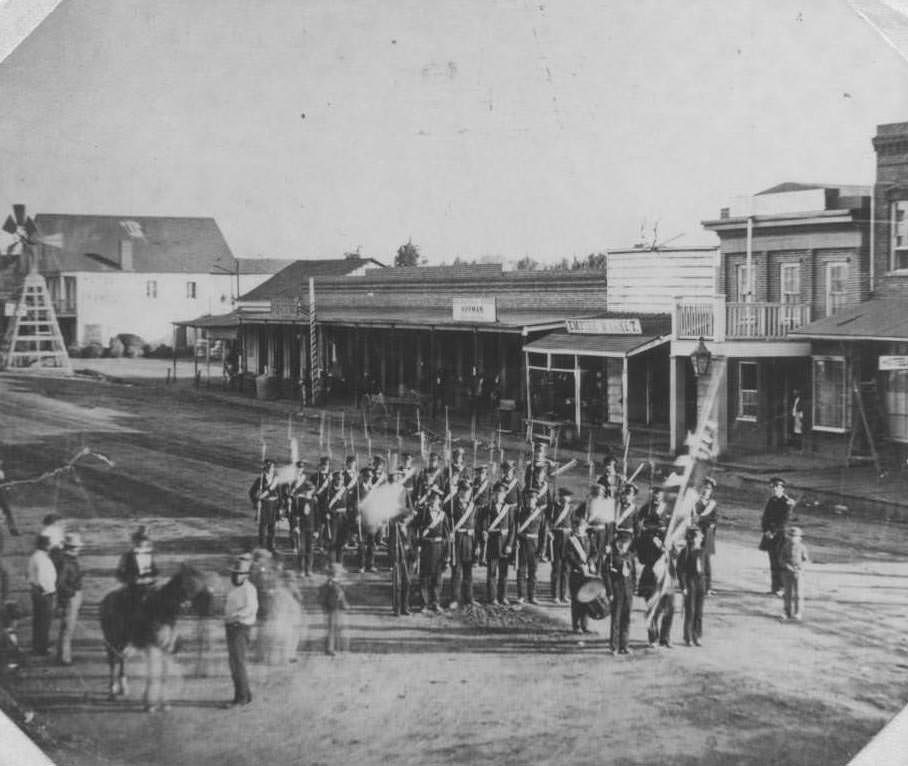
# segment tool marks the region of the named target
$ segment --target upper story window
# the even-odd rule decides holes
[[[781,302],[784,304],[792,304],[800,302],[800,264],[796,263],[782,264],[780,268]]]
[[[186,297],[190,299],[195,299],[197,296],[197,283],[193,281],[186,282]]]
[[[146,296],[152,298],[157,298],[157,282],[154,280],[147,280],[146,283]]]
[[[826,315],[831,316],[845,306],[847,298],[847,262],[841,262],[828,263],[826,266]]]
[[[908,270],[908,200],[901,200],[891,203],[891,253],[890,270]]]
[[[753,281],[752,279],[753,267],[746,264],[737,264],[735,269],[736,273],[736,301],[740,303],[753,301]]]

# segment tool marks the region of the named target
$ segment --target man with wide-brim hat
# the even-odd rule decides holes
[[[231,569],[231,586],[228,592],[225,604],[225,624],[229,665],[234,687],[234,697],[229,706],[239,706],[249,704],[252,700],[246,667],[246,659],[251,629],[255,625],[258,608],[258,598],[256,590],[249,578],[253,560],[252,554],[244,553],[235,560]]]
[[[83,599],[82,584],[82,574],[78,557],[83,545],[81,535],[75,531],[64,534],[62,564],[57,576],[57,607],[62,619],[57,645],[57,661],[63,665],[72,665],[72,639]]]

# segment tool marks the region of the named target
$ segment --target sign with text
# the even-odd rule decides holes
[[[471,322],[486,322],[493,323],[497,321],[496,302],[494,297],[487,298],[453,298],[453,312],[452,316],[454,321]]]
[[[307,315],[307,307],[301,297],[280,297],[271,299],[271,312],[277,317],[295,318]]]
[[[566,319],[566,329],[568,333],[581,334],[626,335],[642,335],[642,328],[639,318],[599,318],[595,319]]]
[[[888,356],[881,355],[879,358],[879,371],[887,371],[908,370],[908,356],[886,355]]]

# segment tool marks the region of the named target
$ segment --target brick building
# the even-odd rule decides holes
[[[792,429],[791,410],[796,391],[811,404],[813,429],[833,428],[829,423],[840,415],[830,405],[822,383],[816,396],[808,396],[816,379],[833,378],[839,372],[832,361],[821,356],[813,357],[809,340],[796,332],[816,319],[839,314],[867,298],[870,290],[870,188],[784,182],[722,210],[719,218],[703,221],[703,227],[718,234],[720,241],[716,296],[712,301],[692,300],[683,295],[674,310],[672,353],[674,369],[672,394],[675,439],[693,429],[712,375],[726,371],[719,390],[717,446],[719,453],[776,450],[789,442]],[[710,374],[697,379],[692,387],[686,369],[701,337],[717,362]]]
[[[882,427],[874,438],[895,444],[904,456],[908,442],[908,122],[879,125],[873,143],[877,158],[876,182],[873,187],[871,245],[872,253],[866,277],[866,290],[861,289],[861,297],[870,299],[827,318],[821,318],[793,334],[810,341],[814,372],[813,385],[813,430],[819,440],[834,444],[839,453],[845,454],[851,445],[853,430],[863,431],[860,410],[882,412]]]

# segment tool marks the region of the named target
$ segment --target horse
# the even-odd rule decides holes
[[[181,564],[178,572],[163,585],[150,591],[145,598],[137,603],[136,595],[124,586],[107,594],[100,603],[100,619],[110,672],[109,700],[127,693],[125,662],[128,646],[144,651],[147,662],[147,675],[144,701],[146,712],[166,709],[163,696],[163,682],[166,671],[167,655],[173,653],[177,648],[176,619],[186,608],[204,618],[211,614],[213,596],[201,572],[186,564]]]

